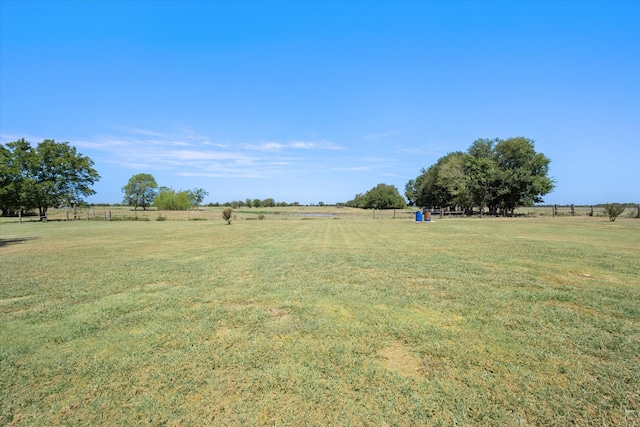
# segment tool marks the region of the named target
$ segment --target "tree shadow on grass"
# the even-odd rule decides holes
[[[4,239],[0,238],[0,248],[7,246],[16,244],[21,243],[32,240],[35,240],[35,237],[25,237],[27,238],[22,238]]]

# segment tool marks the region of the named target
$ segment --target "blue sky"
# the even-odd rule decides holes
[[[640,1],[493,2],[392,1],[248,2],[196,1],[28,1],[0,0],[0,142],[5,143],[23,137],[35,144],[46,138],[69,142],[92,159],[102,178],[89,202],[121,202],[121,189],[134,173],[151,173],[160,184],[178,189],[203,188],[210,192],[205,202],[274,197],[277,201],[309,203],[346,201],[380,183],[393,184],[403,193],[405,184],[448,152],[466,150],[477,138],[524,136],[534,140],[536,149],[551,159],[550,174],[557,182],[555,190],[544,198],[546,203],[585,204],[640,201]]]

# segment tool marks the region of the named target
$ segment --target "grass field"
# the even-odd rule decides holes
[[[265,221],[251,221],[255,216],[239,213],[231,226],[225,225],[218,213],[195,221],[95,221],[0,223],[0,425],[501,425],[640,425],[640,220],[621,218],[612,224],[605,218],[438,219],[427,225],[383,215],[381,220],[351,212],[333,217],[266,215]]]

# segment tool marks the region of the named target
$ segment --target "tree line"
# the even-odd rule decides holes
[[[420,175],[406,184],[405,195],[411,205],[432,208],[453,208],[471,213],[478,208],[481,214],[486,207],[490,214],[512,214],[517,206],[531,206],[535,203],[543,202],[542,197],[552,191],[555,182],[548,176],[550,160],[543,154],[535,152],[534,141],[523,137],[504,139],[477,139],[466,152],[449,153],[427,169],[422,169]]]
[[[478,208],[481,214],[487,208],[491,214],[510,214],[519,206],[529,206],[543,201],[542,197],[554,189],[554,181],[548,176],[549,160],[544,154],[535,152],[533,140],[522,137],[503,139],[477,139],[466,152],[450,152],[405,185],[405,195],[410,205],[426,208],[453,208],[471,213]],[[100,179],[91,159],[81,154],[67,142],[58,142],[47,139],[33,147],[25,138],[0,146],[0,207],[3,215],[13,215],[37,209],[41,217],[46,217],[47,208],[78,205],[84,197],[96,194],[90,187]],[[184,210],[199,206],[208,193],[205,189],[180,190],[159,186],[151,174],[141,173],[132,176],[123,188],[123,204],[144,209],[154,206],[161,210]],[[355,195],[345,206],[368,209],[400,209],[406,206],[406,200],[394,186],[381,183],[364,193]],[[223,206],[252,207],[299,206],[297,202],[290,204],[269,199],[247,199],[243,201],[226,202]]]
[[[124,194],[123,201],[123,205],[133,206],[135,211],[139,206],[144,210],[152,206],[162,210],[187,210],[200,205],[205,197],[210,193],[201,188],[195,188],[191,190],[175,190],[169,187],[159,186],[154,178],[151,174],[141,173],[132,176],[122,190]],[[265,207],[271,207],[300,206],[298,202],[289,203],[285,202],[276,202],[274,198],[256,199],[247,198],[245,201],[239,200],[221,203],[209,203],[208,205],[212,207],[222,206],[235,208],[244,207],[252,208]],[[323,205],[322,201],[319,205]]]
[[[124,194],[123,204],[130,206],[134,206],[134,210],[141,206],[145,210],[152,205],[161,210],[187,210],[193,207],[198,207],[209,193],[205,189],[199,188],[195,188],[191,190],[179,190],[177,191],[172,188],[158,185],[155,179],[151,174],[145,173],[141,173],[132,176],[122,190]]]

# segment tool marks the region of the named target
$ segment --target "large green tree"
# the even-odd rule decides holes
[[[20,210],[29,210],[35,208],[34,201],[26,198],[24,192],[25,181],[29,178],[34,151],[30,144],[23,139],[8,143],[6,146],[0,144],[0,205],[3,215],[11,215]]]
[[[122,190],[124,194],[123,203],[130,206],[134,206],[134,211],[139,206],[146,210],[146,208],[152,205],[157,193],[158,186],[155,179],[151,174],[141,173],[132,176]]]
[[[455,182],[459,180],[457,169],[459,169],[457,156],[458,158],[461,153],[451,153],[439,159],[439,160],[427,169],[423,169],[421,174],[413,181],[413,188],[407,189],[406,194],[410,193],[413,195],[415,205],[424,207],[426,206],[439,207],[453,205],[456,194],[449,193],[448,188],[456,188]]]
[[[503,210],[513,212],[517,206],[529,206],[543,201],[542,196],[549,193],[554,187],[553,181],[548,175],[549,159],[541,153],[537,153],[534,148],[534,142],[528,138],[519,137],[497,141],[494,150],[494,158],[498,171],[498,197],[499,207]]]
[[[24,139],[8,143],[5,148],[0,144],[0,156],[2,191],[0,191],[0,203],[4,214],[21,210],[29,210],[38,208],[41,218],[46,218],[48,208],[63,205],[68,205],[79,202],[82,198],[96,193],[91,186],[101,178],[93,167],[94,163],[90,158],[81,154],[67,142],[59,142],[47,139],[38,144],[35,148]]]
[[[482,216],[485,207],[489,207],[491,211],[496,211],[498,199],[497,193],[499,170],[494,158],[493,146],[497,140],[483,139],[477,139],[468,150],[465,167],[465,173],[467,180],[467,186],[472,206],[478,206]]]
[[[421,175],[407,183],[405,194],[418,206],[442,207],[455,206],[466,210],[478,206],[481,212],[487,206],[491,212],[513,213],[517,206],[528,206],[543,201],[542,197],[553,189],[555,182],[548,176],[550,160],[541,153],[536,153],[533,140],[522,137],[503,139],[479,139],[474,142],[466,153],[460,152],[451,153],[441,158],[433,165],[427,169],[423,169]]]

